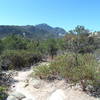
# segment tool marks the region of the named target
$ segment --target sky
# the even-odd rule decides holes
[[[0,0],[0,25],[36,25],[42,23],[46,23],[54,27],[61,27],[67,30],[69,30],[73,29],[78,25],[82,25],[91,30],[91,31],[100,30],[100,0]]]

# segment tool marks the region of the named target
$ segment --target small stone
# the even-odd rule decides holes
[[[18,100],[16,97],[12,96],[8,96],[7,100]]]
[[[94,89],[93,86],[89,85],[86,87],[87,92],[88,91],[92,91]]]
[[[30,84],[25,84],[24,88],[25,87],[26,87]]]
[[[22,94],[18,92],[15,92],[10,95],[17,97],[15,98],[22,99],[26,97]]]

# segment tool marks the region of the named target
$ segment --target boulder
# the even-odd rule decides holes
[[[52,96],[48,97],[50,98],[46,100],[65,100],[65,95],[63,91],[64,90],[59,89],[57,90],[50,95]]]
[[[17,97],[12,96],[8,96],[7,100],[20,100],[16,98]]]
[[[30,83],[34,88],[39,89],[41,85],[41,84],[40,80],[35,79],[32,79],[31,78]]]
[[[26,97],[22,94],[18,92],[15,92],[11,94],[13,96],[19,99],[22,99]]]
[[[27,98],[25,98],[23,99],[21,100],[33,100],[35,99]]]

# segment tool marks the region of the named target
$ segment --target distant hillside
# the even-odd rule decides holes
[[[63,34],[61,35],[66,34],[66,31],[62,28],[56,27],[54,28],[46,24],[38,24],[40,25],[36,25],[36,29],[37,28],[48,31],[48,32],[60,35]]]
[[[2,25],[0,27],[0,38],[7,36],[7,35],[16,34],[22,35],[29,38],[36,38],[34,39],[42,38],[40,39],[45,38],[58,38],[64,35],[65,33],[66,35],[66,31],[63,29],[58,27],[54,28],[46,24],[38,24],[40,25],[32,26],[34,25],[20,26],[14,26],[4,25],[6,26]]]

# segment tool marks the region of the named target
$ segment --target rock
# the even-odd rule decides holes
[[[65,95],[63,91],[64,90],[59,89],[57,90],[53,93],[52,94],[48,100],[65,100]]]
[[[29,84],[27,82],[24,87],[26,88]]]
[[[39,89],[41,85],[41,84],[40,80],[35,79],[31,79],[30,82],[31,86],[32,84],[34,88]]]
[[[34,100],[30,98],[23,98],[25,99],[21,99],[24,100]]]
[[[18,92],[15,92],[11,94],[13,96],[19,99],[22,99],[26,97],[22,94]]]
[[[91,91],[95,88],[93,86],[89,85],[86,87],[86,91]]]
[[[12,96],[8,96],[7,100],[20,100],[16,98],[17,97]]]

